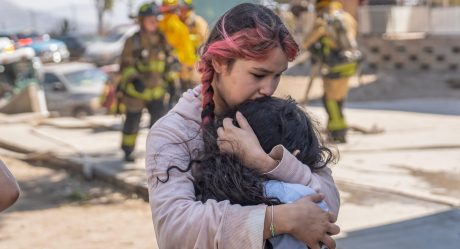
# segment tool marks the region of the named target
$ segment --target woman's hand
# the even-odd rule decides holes
[[[223,127],[217,128],[218,140],[218,145],[221,152],[233,154],[242,161],[243,164],[249,167],[264,173],[269,171],[276,167],[277,161],[270,157],[262,148],[254,132],[244,116],[240,112],[236,112],[236,120],[241,128],[236,127],[232,122],[232,118],[225,118],[223,121]]]
[[[337,217],[327,212],[318,207],[316,203],[324,199],[324,195],[320,194],[317,194],[305,197],[293,203],[275,206],[274,216],[275,226],[279,232],[279,234],[284,233],[290,234],[299,240],[304,242],[310,249],[320,249],[320,244],[324,244],[330,249],[336,249],[336,242],[330,237],[339,233],[340,229],[337,225],[333,224]],[[268,214],[271,208],[267,208],[267,212]]]

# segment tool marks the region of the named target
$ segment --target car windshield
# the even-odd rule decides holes
[[[107,75],[105,73],[98,69],[94,68],[95,69],[85,69],[65,74],[64,75],[73,86],[78,87],[82,87],[100,85],[106,84],[105,83],[107,79]]]
[[[123,33],[113,33],[109,34],[105,37],[102,40],[102,41],[107,42],[115,42],[119,40],[123,35]]]

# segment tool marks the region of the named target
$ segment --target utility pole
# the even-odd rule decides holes
[[[128,1],[127,4],[127,9],[128,13],[127,16],[130,17],[133,15],[133,0],[126,0]]]
[[[77,11],[78,13],[77,9],[77,5],[74,3],[72,3],[70,7],[71,7],[72,18],[72,22],[70,22],[74,24],[72,25],[71,26],[71,30],[75,32],[78,30],[78,23],[77,16],[78,18]]]
[[[30,21],[31,21],[30,27],[33,28],[34,31],[37,31],[37,25],[36,12],[32,10],[30,12],[30,19],[31,17]]]

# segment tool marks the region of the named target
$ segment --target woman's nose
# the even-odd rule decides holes
[[[264,82],[264,83],[261,87],[259,91],[260,94],[264,96],[271,96],[273,95],[275,91],[277,86],[278,86],[278,81],[274,82],[276,81],[271,80],[267,80],[267,82]]]

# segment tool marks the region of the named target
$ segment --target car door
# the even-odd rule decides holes
[[[68,90],[64,83],[59,79],[57,75],[51,72],[45,72],[43,80],[43,87],[45,91],[46,100],[49,111],[56,111],[63,115],[68,115],[69,110],[71,109],[69,106],[69,99],[70,95]]]

